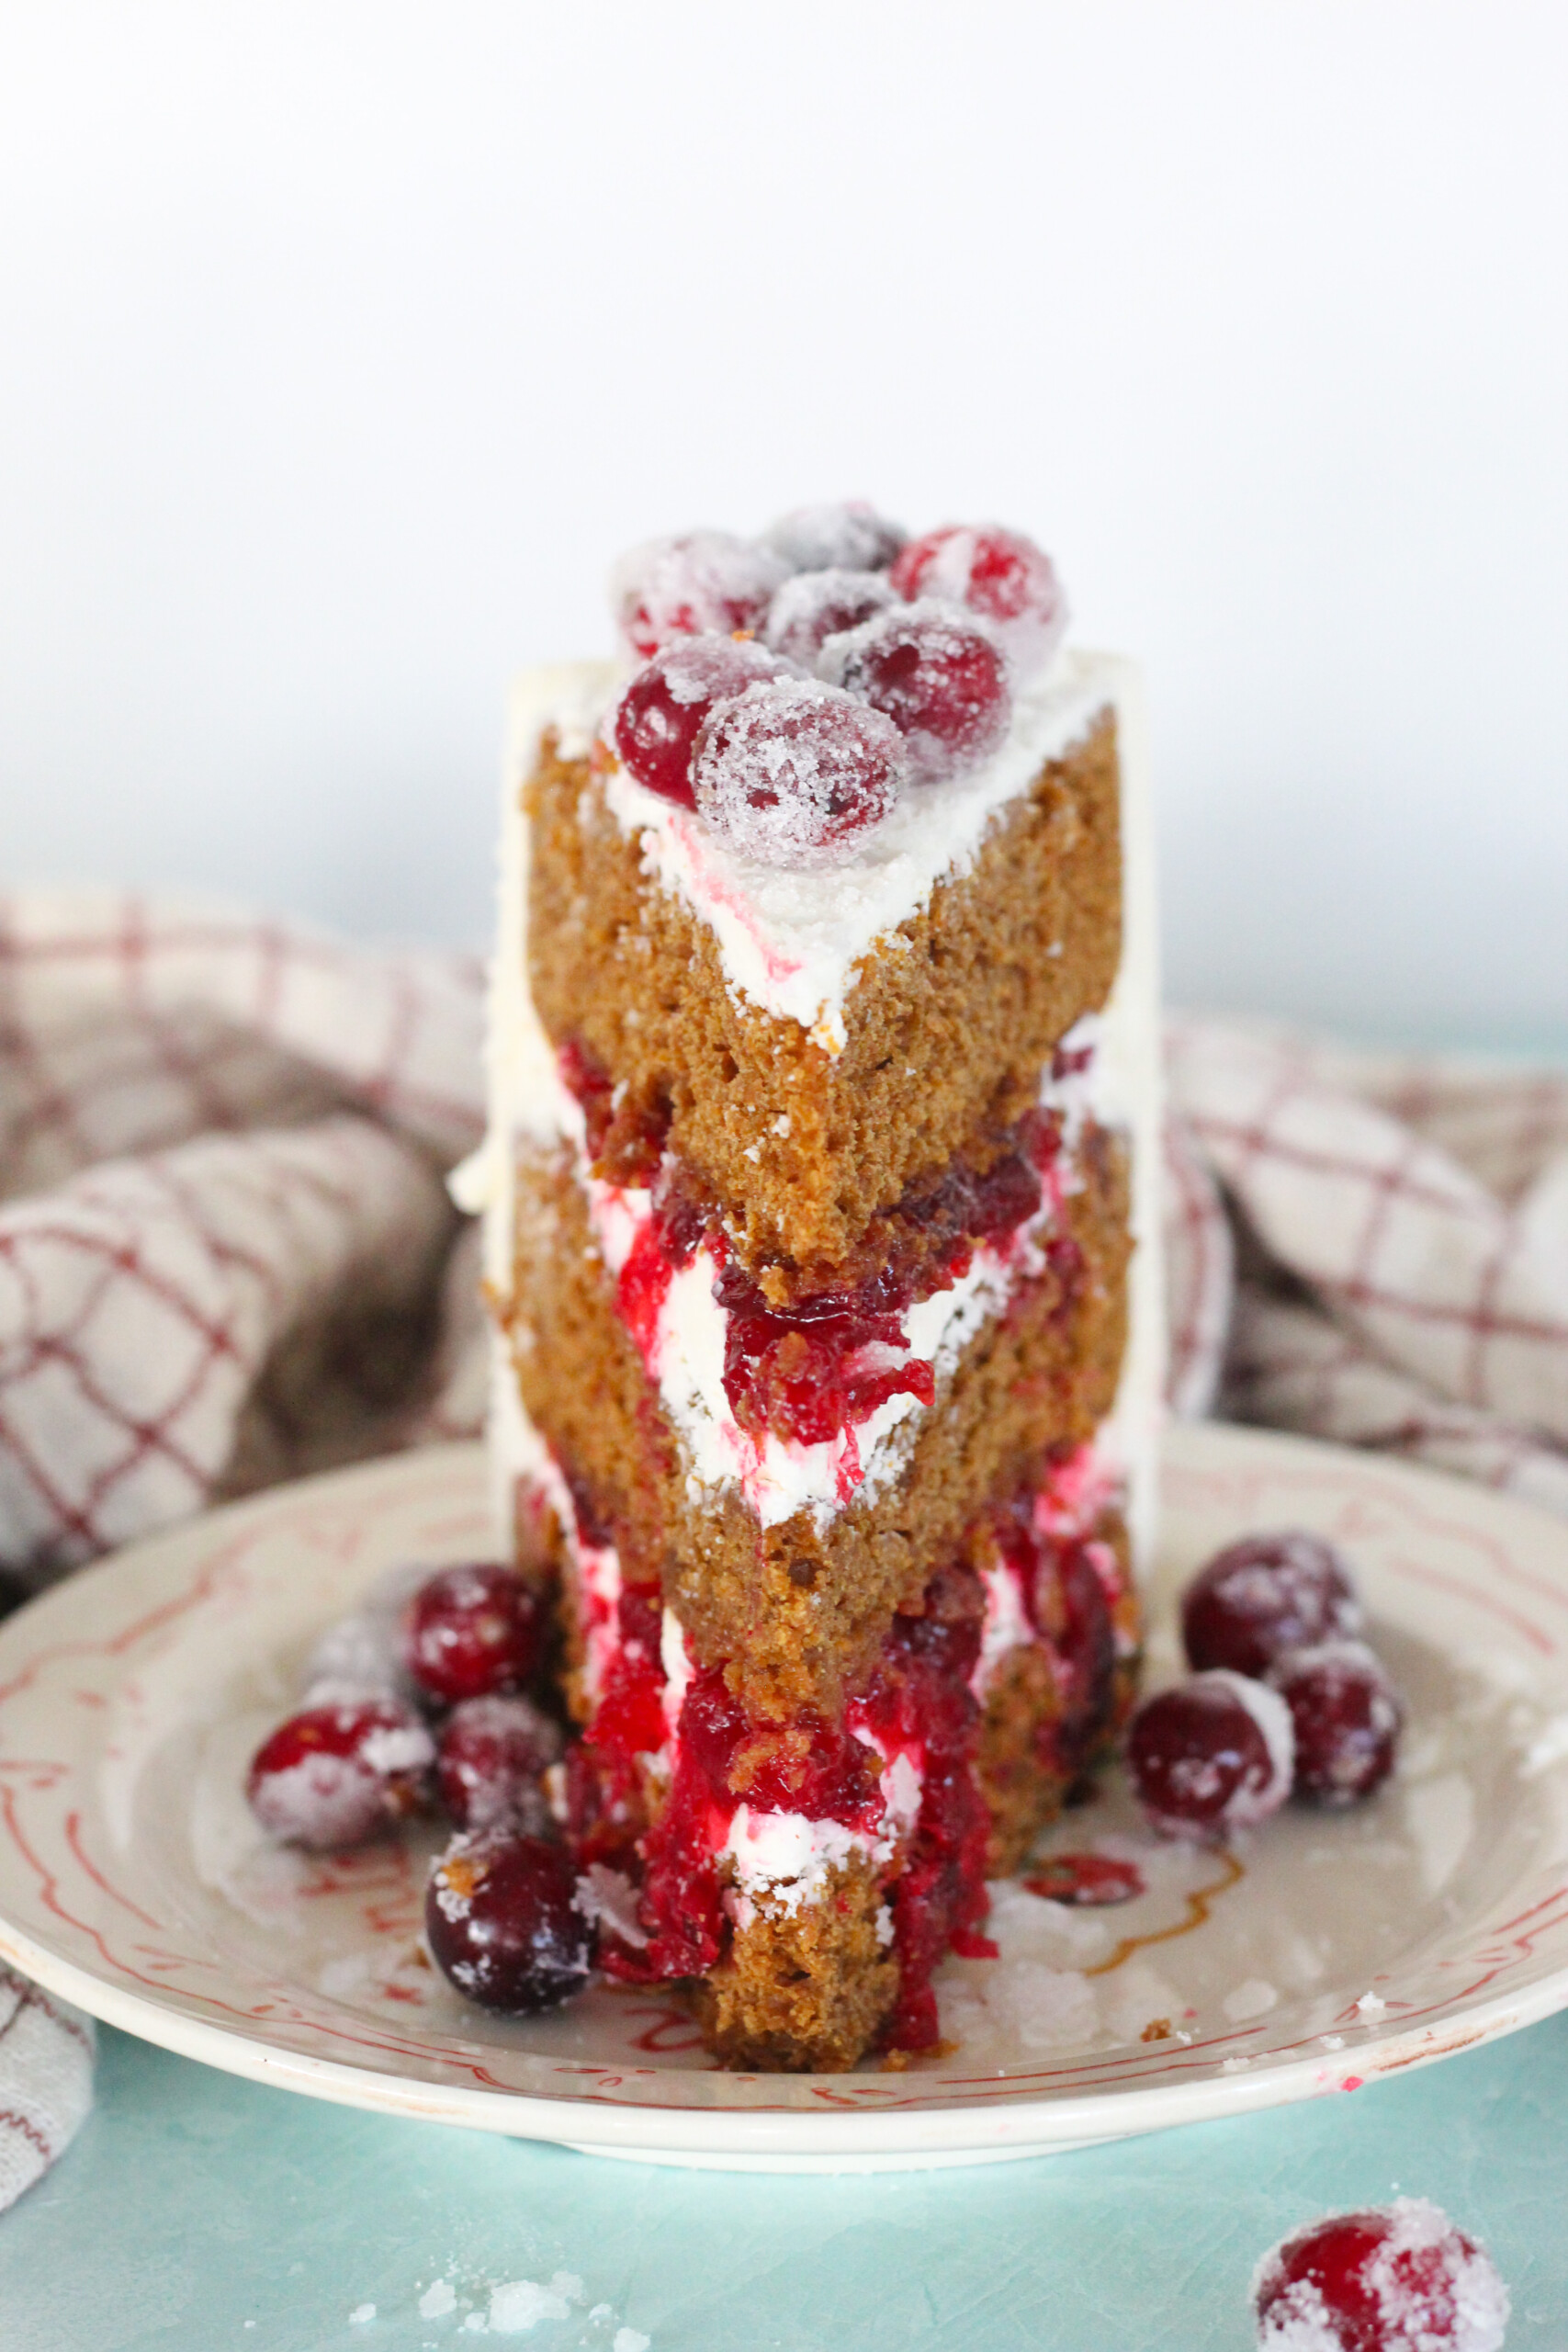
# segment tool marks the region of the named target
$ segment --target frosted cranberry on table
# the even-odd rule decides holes
[[[564,1740],[559,1727],[525,1697],[494,1694],[464,1701],[455,1707],[440,1730],[436,1754],[436,1783],[441,1801],[459,1828],[475,1830],[504,1825],[538,1831],[547,1826],[548,1811],[539,1785],[542,1774],[559,1758]]]
[[[691,777],[691,759],[696,733],[716,702],[739,695],[751,684],[793,674],[789,662],[752,639],[710,632],[676,640],[640,669],[625,688],[611,718],[608,732],[613,748],[634,780],[673,803],[695,809]]]
[[[1000,747],[1010,723],[1012,705],[1006,659],[993,636],[954,605],[926,600],[894,608],[827,642],[819,658],[819,673],[894,720],[908,743],[912,778],[918,783],[933,783],[983,762]]]
[[[402,1658],[408,1673],[423,1697],[443,1705],[496,1691],[515,1690],[526,1682],[540,1662],[545,1631],[542,1608],[532,1589],[513,1570],[498,1564],[457,1566],[436,1573],[421,1585],[405,1608],[402,1627]]]
[[[1218,1553],[1186,1588],[1181,1611],[1183,1640],[1189,1662],[1195,1668],[1224,1668],[1261,1678],[1285,1650],[1359,1634],[1363,1618],[1349,1570],[1334,1545],[1304,1530],[1246,1537]]]
[[[594,1939],[591,1924],[580,1902],[574,1868],[564,1849],[537,1837],[493,1829],[457,1839],[432,1865],[424,1910],[426,1941],[438,1966],[463,1996],[502,2014],[528,2015],[554,2007],[582,1988],[592,1967]]]
[[[1501,2352],[1510,2308],[1508,2291],[1488,2255],[1429,2200],[1402,2197],[1388,2206],[1332,2216],[1284,2240],[1262,2259],[1252,2284],[1260,2352]]]
[[[305,1708],[281,1724],[258,1748],[250,1766],[245,1791],[253,1811],[269,1836],[312,1849],[330,1850],[359,1845],[388,1826],[417,1811],[425,1800],[435,1746],[417,1713],[389,1696],[367,1696]]]
[[[722,532],[698,531],[649,541],[625,554],[612,570],[610,590],[615,620],[629,650],[646,661],[676,638],[705,632],[755,631],[761,627],[773,592],[792,567],[770,547]]]
[[[1060,640],[1069,617],[1065,596],[1049,557],[1028,537],[996,525],[944,526],[907,543],[893,562],[890,576],[894,586],[906,599],[938,598],[964,605],[986,621],[1001,642],[1016,676],[1022,680],[1045,666]]]
[[[829,638],[844,632],[901,602],[884,572],[833,568],[797,573],[784,582],[773,595],[763,630],[765,643],[807,672],[815,668],[819,652]]]
[[[849,501],[803,506],[778,519],[763,536],[765,542],[795,571],[815,572],[834,567],[859,571],[884,571],[905,544],[907,534],[864,501]]]
[[[1402,1710],[1381,1661],[1364,1642],[1338,1639],[1284,1653],[1270,1669],[1267,1679],[1291,1707],[1295,1740],[1294,1794],[1328,1807],[1348,1805],[1372,1793],[1393,1770],[1402,1722]]]
[[[848,694],[812,680],[758,686],[715,707],[699,731],[692,763],[698,810],[730,847],[768,865],[813,870],[836,865],[893,808],[908,769],[904,741],[896,725]]]
[[[1278,1811],[1291,1792],[1293,1769],[1293,1728],[1287,1702],[1267,1685],[1225,1670],[1201,1673],[1158,1693],[1139,1707],[1130,1724],[1126,1749],[1134,1792],[1152,1826],[1164,1835],[1199,1841],[1220,1841],[1237,1829],[1256,1826]]]

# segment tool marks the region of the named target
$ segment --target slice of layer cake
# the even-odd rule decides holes
[[[562,1812],[602,1901],[601,1961],[612,1975],[685,1984],[717,2052],[746,2067],[845,2067],[869,2049],[918,2050],[939,2036],[931,1976],[947,1950],[983,1951],[986,1877],[1009,1871],[1102,1753],[1124,1706],[1137,1636],[1134,1562],[1147,1538],[1159,1364],[1154,956],[1138,714],[1124,664],[1054,649],[1061,601],[1044,558],[1013,534],[944,533],[908,545],[862,509],[796,517],[761,544],[698,537],[639,552],[622,574],[621,618],[643,667],[584,664],[531,673],[517,690],[507,783],[485,1179],[488,1277],[499,1330],[491,1449],[518,1546],[562,1558],[565,1689],[582,1734],[563,1772]]]

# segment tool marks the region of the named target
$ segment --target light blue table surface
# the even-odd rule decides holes
[[[1251,2341],[1245,2292],[1255,2257],[1287,2229],[1326,2208],[1386,2199],[1395,2188],[1433,2197],[1488,2244],[1514,2290],[1508,2352],[1568,2347],[1568,2016],[1416,2074],[1353,2094],[1059,2157],[948,2172],[839,2177],[740,2177],[631,2166],[445,2127],[358,2113],[249,2084],[106,2032],[96,2112],[58,2167],[0,2222],[0,2344],[6,2352],[404,2352],[506,2341],[550,2352],[610,2346],[622,2325],[649,2335],[654,2352],[1244,2352]],[[586,2291],[570,2318],[499,2338],[463,2327],[495,2282],[574,2272]],[[449,2318],[421,2320],[416,2295],[445,2274],[461,2297]],[[376,2320],[351,2325],[351,2309],[374,2301]]]

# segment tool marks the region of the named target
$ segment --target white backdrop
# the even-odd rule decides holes
[[[197,883],[365,930],[473,940],[487,929],[493,780],[504,679],[522,658],[603,647],[602,574],[624,542],[694,522],[746,528],[806,498],[869,493],[910,525],[997,514],[1041,536],[1065,571],[1081,638],[1141,653],[1154,697],[1171,989],[1189,1000],[1310,1013],[1368,1032],[1568,1041],[1568,144],[1562,134],[1568,23],[1560,6],[1344,0],[793,0],[787,8],[307,0],[8,2],[0,14],[0,767],[5,873]]]

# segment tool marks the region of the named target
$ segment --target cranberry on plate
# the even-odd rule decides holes
[[[728,632],[760,629],[774,590],[792,566],[767,546],[721,532],[698,531],[651,540],[629,551],[616,563],[611,577],[611,600],[618,626],[630,650],[646,660],[673,639],[707,631]]]
[[[1156,1694],[1136,1711],[1128,1734],[1128,1759],[1135,1792],[1153,1827],[1165,1835],[1198,1840],[1223,1840],[1232,1830],[1257,1826],[1279,1809],[1292,1791],[1294,1738],[1290,1710],[1281,1697],[1265,1685],[1227,1670],[1204,1672]]]
[[[1246,1536],[1217,1554],[1188,1586],[1182,1600],[1182,1634],[1189,1663],[1198,1671],[1218,1667],[1260,1678],[1284,1651],[1361,1632],[1361,1612],[1348,1568],[1333,1544],[1304,1530]]]
[[[905,542],[906,533],[863,501],[850,501],[806,506],[784,515],[764,533],[765,542],[796,572],[818,572],[830,568],[861,571],[885,571]]]
[[[502,2014],[528,2015],[554,2007],[582,1988],[592,1966],[593,1931],[579,1902],[574,1867],[563,1849],[533,1836],[494,1829],[459,1838],[433,1864],[426,1894],[425,1934],[433,1958],[456,1988],[468,1999]]]
[[[1402,2197],[1389,2206],[1331,2216],[1283,2241],[1265,2256],[1254,2278],[1253,2291],[1259,2352],[1501,2352],[1510,2307],[1508,2291],[1486,2253],[1429,2200]]]
[[[995,525],[974,526],[944,526],[907,544],[895,560],[890,575],[894,585],[905,598],[938,598],[962,605],[982,617],[1002,644],[1016,675],[1021,678],[1044,666],[1065,630],[1067,616],[1066,600],[1049,557],[1029,537]]]
[[[1402,1722],[1402,1710],[1380,1660],[1363,1642],[1338,1639],[1284,1653],[1270,1669],[1268,1679],[1291,1707],[1295,1740],[1294,1793],[1325,1806],[1345,1806],[1369,1795],[1392,1771]]]
[[[698,810],[732,847],[767,865],[820,869],[837,862],[893,808],[907,770],[906,747],[896,725],[850,695],[814,680],[798,679],[753,688],[715,707],[699,730],[692,765]]]
[[[639,670],[623,691],[608,729],[614,748],[634,780],[675,804],[695,809],[691,777],[692,751],[698,729],[716,702],[739,694],[760,681],[792,674],[789,662],[751,639],[710,632],[676,639]]]
[[[914,781],[931,784],[982,762],[998,748],[1010,723],[1011,701],[1006,659],[996,639],[954,605],[926,600],[893,607],[829,643],[822,655],[822,672],[893,720],[906,737]]]
[[[434,1748],[429,1732],[415,1713],[389,1696],[372,1694],[305,1708],[282,1723],[257,1749],[247,1778],[247,1796],[257,1819],[272,1837],[320,1851],[359,1845],[390,1822],[408,1815],[423,1803]]]
[[[539,1662],[545,1628],[539,1602],[530,1587],[510,1567],[490,1564],[460,1566],[436,1573],[420,1587],[405,1609],[402,1629],[403,1657],[407,1670],[423,1696],[442,1705],[515,1688],[526,1681]]]
[[[547,1826],[548,1813],[539,1784],[542,1773],[558,1759],[563,1743],[558,1726],[524,1697],[492,1693],[459,1702],[441,1727],[436,1754],[436,1782],[441,1800],[459,1829],[484,1829],[504,1824],[536,1830]]]

